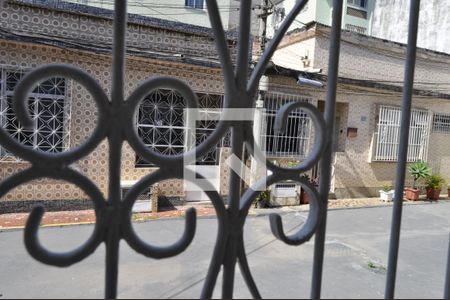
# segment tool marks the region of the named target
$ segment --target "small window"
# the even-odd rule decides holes
[[[198,9],[203,9],[204,7],[204,0],[185,0],[185,6],[188,7]]]
[[[367,7],[367,2],[369,1],[365,0],[347,0],[347,3],[353,6],[357,6],[355,7],[366,9]]]
[[[450,134],[450,114],[441,114],[435,113],[433,119],[433,131],[436,132],[441,133],[445,133]]]
[[[367,12],[363,10],[357,9],[351,7],[347,7],[347,15],[353,16],[358,18],[367,19]]]

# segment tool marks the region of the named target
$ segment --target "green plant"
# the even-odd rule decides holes
[[[413,188],[416,189],[416,185],[417,181],[423,179],[427,178],[431,174],[431,170],[427,164],[426,162],[419,160],[410,165],[408,169],[410,174],[413,178],[414,179]]]
[[[297,161],[289,161],[287,164],[288,167],[291,168],[297,166],[299,163],[298,159]]]
[[[426,188],[430,188],[438,190],[442,189],[442,188],[446,183],[444,178],[439,174],[434,174],[426,177],[425,180]]]
[[[391,185],[383,185],[382,189],[384,192],[388,192],[392,190],[393,188],[393,186]]]
[[[370,260],[367,264],[369,268],[373,269],[376,268],[375,264],[371,261]]]
[[[255,208],[259,202],[263,202],[267,203],[270,197],[270,191],[268,190],[264,190],[266,191],[263,191],[259,194],[257,196],[254,201],[254,202]]]

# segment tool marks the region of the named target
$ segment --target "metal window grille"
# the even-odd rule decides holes
[[[390,106],[380,106],[379,111],[375,160],[380,161],[397,161],[400,137],[401,108]],[[430,115],[428,111],[424,110],[412,109],[411,116],[409,133],[408,152],[407,161],[411,162],[419,160],[426,160],[427,158],[428,143],[430,130]]]
[[[450,133],[450,114],[435,113],[433,117],[433,131],[439,133]]]
[[[364,27],[351,24],[345,24],[345,29],[347,30],[361,34],[366,34],[366,30],[368,30]]]
[[[311,121],[308,115],[302,109],[297,109],[291,112],[288,117],[286,131],[280,134],[274,132],[274,123],[277,111],[284,105],[291,102],[310,102],[311,99],[305,96],[272,92],[265,94],[265,109],[262,128],[265,128],[262,138],[265,152],[267,156],[274,157],[287,157],[304,158],[308,152],[311,133]]]
[[[173,90],[166,90],[160,89],[149,94],[142,102],[139,108],[137,124],[138,133],[145,145],[155,152],[166,155],[174,155],[182,153],[186,150],[185,139],[186,130],[184,116],[185,102],[182,96],[177,92]],[[202,113],[216,115],[220,114],[220,108],[222,107],[223,95],[201,93],[197,93],[200,109]],[[218,121],[213,118],[207,118],[196,122],[196,129],[195,133],[196,145],[198,145],[207,139],[217,126]],[[217,149],[221,146],[227,146],[229,137],[225,137],[218,145],[203,156],[198,158],[197,165],[214,165],[218,163]],[[137,155],[136,162],[136,167],[150,167],[154,165]]]
[[[64,78],[58,77],[51,78],[38,84],[29,96],[28,108],[34,125],[29,129],[25,128],[19,123],[16,115],[12,109],[12,99],[15,87],[20,80],[25,74],[24,70],[9,68],[0,68],[0,118],[1,126],[13,137],[22,144],[44,152],[53,153],[61,152],[69,147],[70,141],[70,105],[68,97],[68,87],[67,82]],[[0,149],[0,159],[10,161],[20,161],[11,153],[2,147]]]
[[[347,15],[359,18],[366,19],[367,19],[367,11],[353,8],[354,7],[347,7]]]

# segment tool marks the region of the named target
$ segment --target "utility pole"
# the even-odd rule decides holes
[[[274,5],[270,4],[269,5],[269,0],[263,0],[263,3],[261,7],[261,12],[258,16],[261,20],[261,37],[260,46],[261,56],[264,51],[267,43],[267,17],[274,13],[273,12]]]
[[[253,131],[256,147],[259,147],[263,152],[265,149],[264,141],[262,141],[261,137],[264,132],[263,132],[266,128],[265,124],[264,103],[264,95],[268,88],[268,80],[267,76],[263,75],[260,80],[258,90],[258,97],[255,108],[254,116]],[[265,50],[268,41],[267,36],[267,19],[273,12],[274,5],[272,4],[270,0],[262,0],[263,2],[260,8],[261,12],[257,17],[261,19],[260,30],[261,34],[260,41],[260,50],[259,57],[261,57]],[[251,177],[250,181],[252,185],[261,178],[267,176],[267,171],[265,166],[265,162],[260,161],[254,157],[252,157],[251,164]]]

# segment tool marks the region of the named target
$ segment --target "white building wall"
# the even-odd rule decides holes
[[[428,1],[421,1],[419,21],[418,46],[424,48],[447,53],[450,53],[450,40],[449,36],[450,30],[450,0],[430,0]],[[407,34],[410,0],[376,0],[372,25],[372,35],[381,38],[403,43],[407,43]]]

